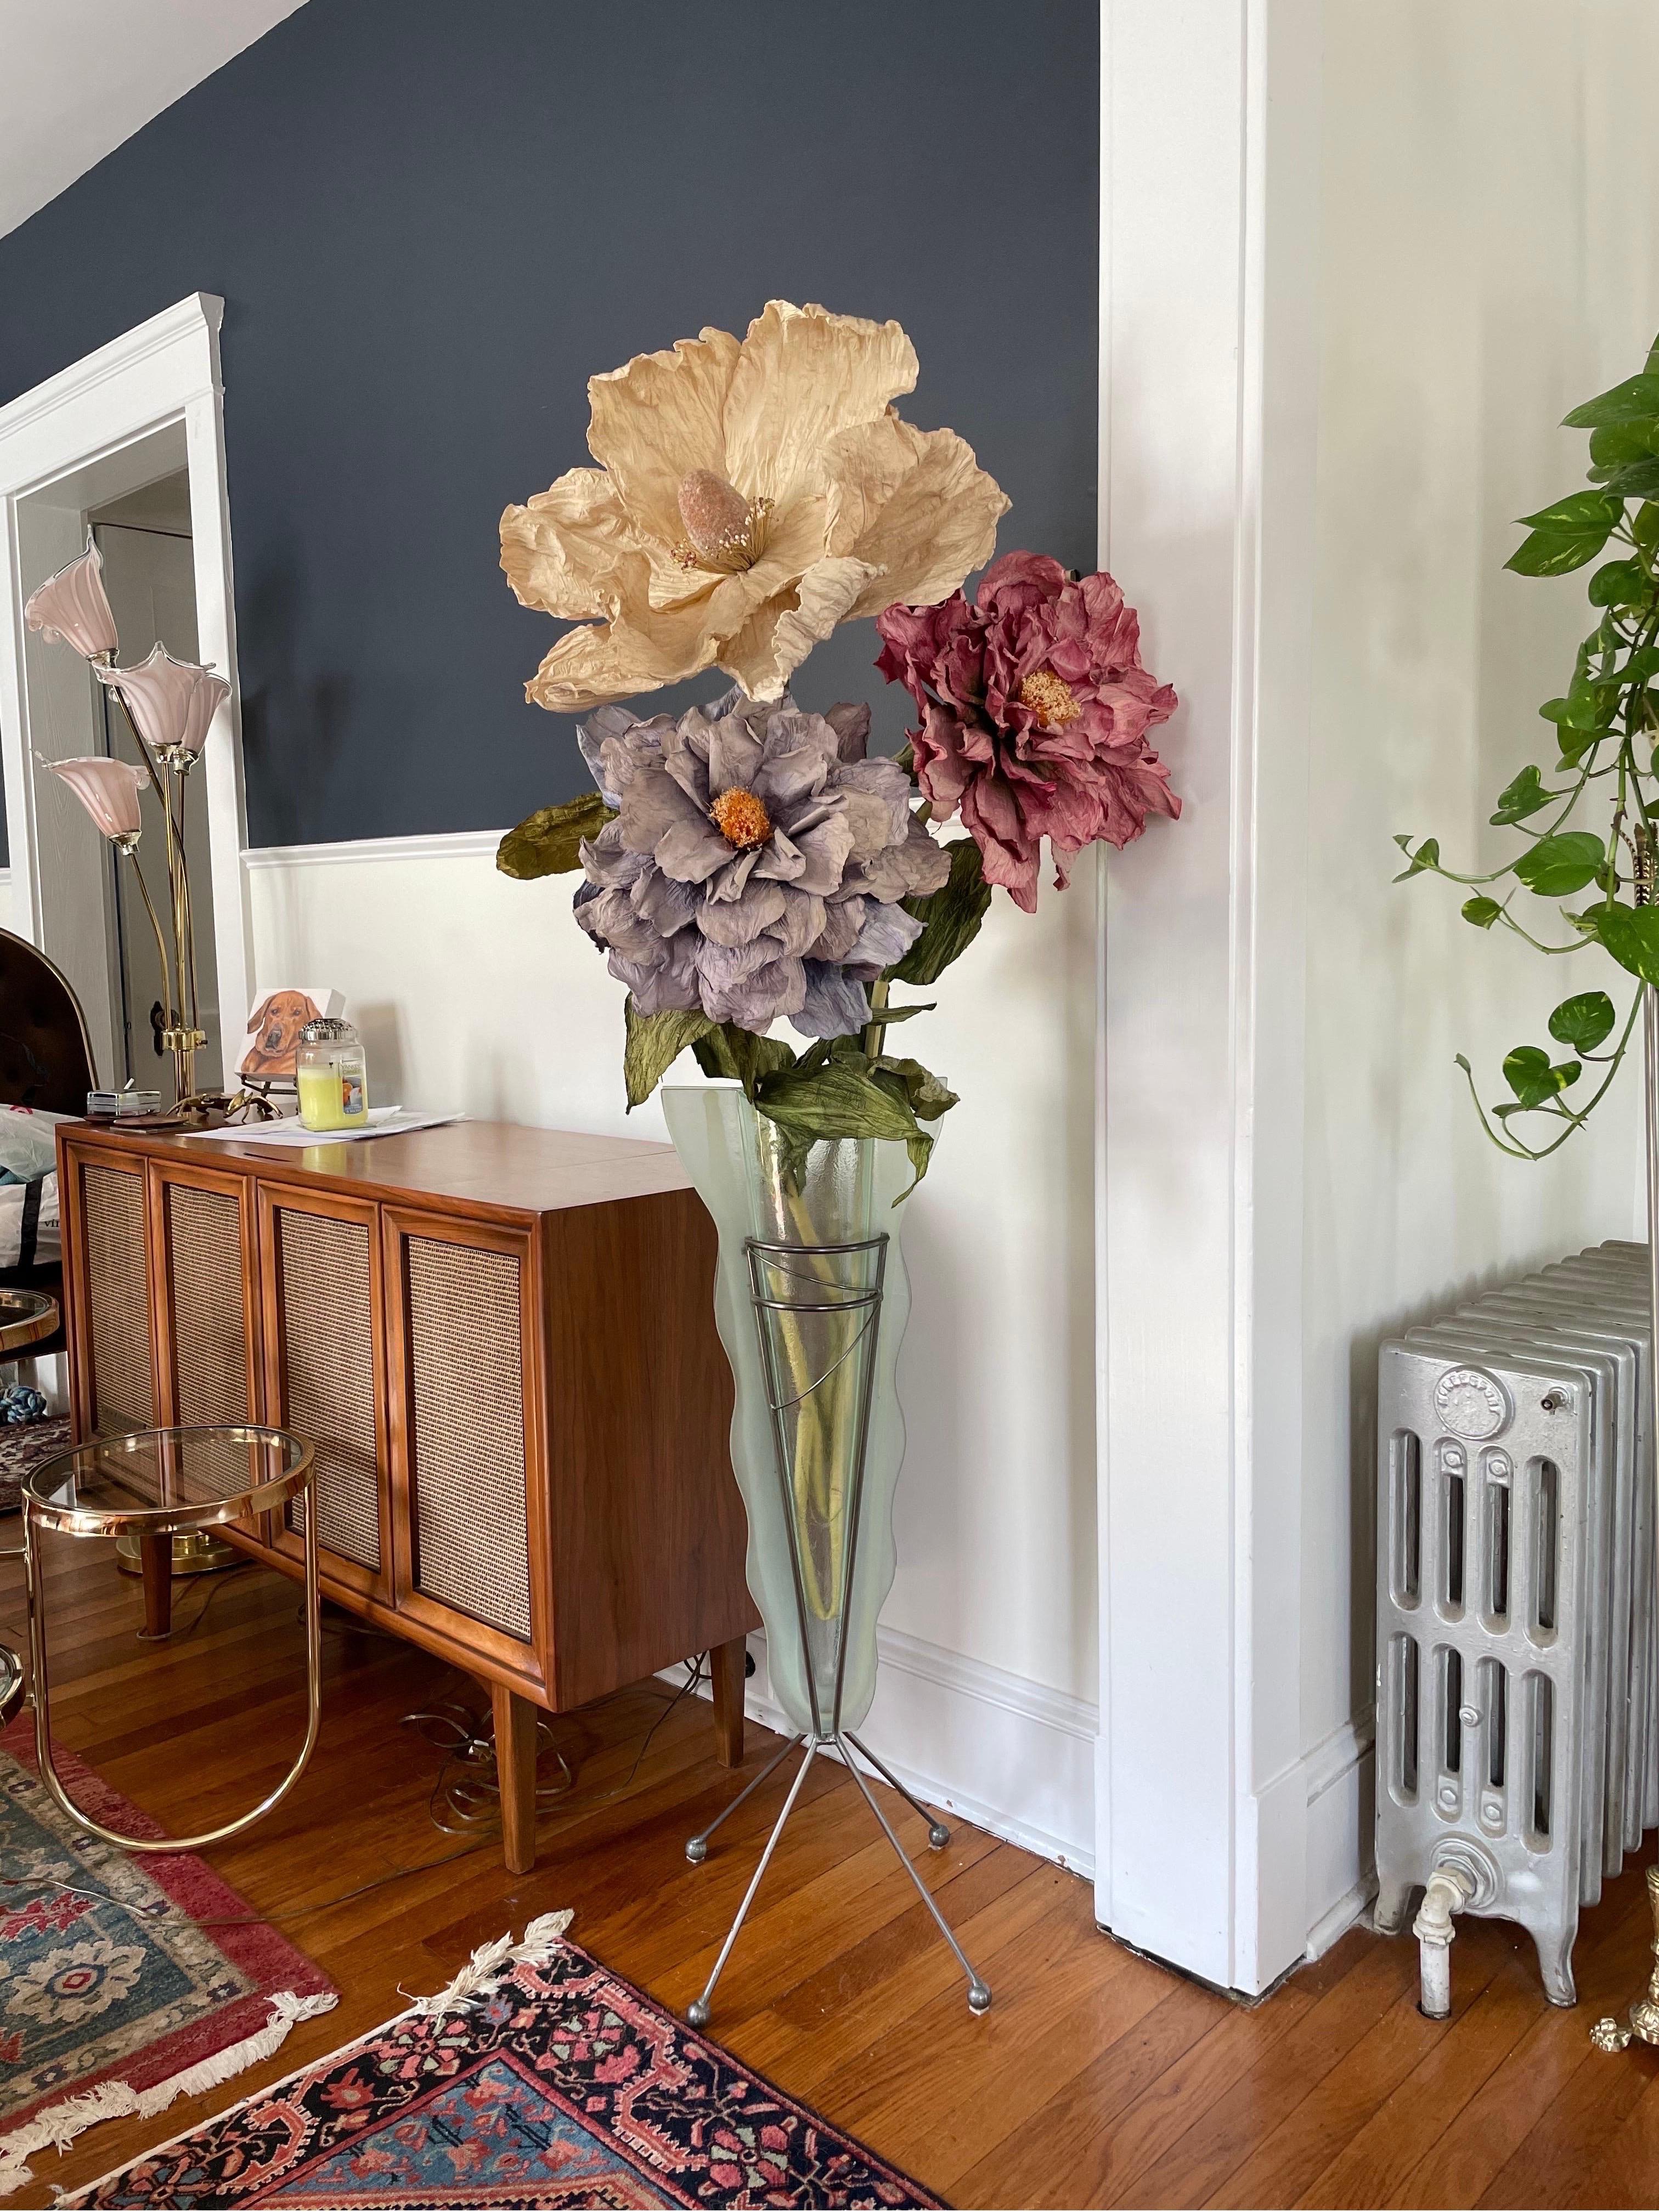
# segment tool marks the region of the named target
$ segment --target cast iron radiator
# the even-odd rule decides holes
[[[1654,1376],[1646,1246],[1611,1242],[1496,1291],[1380,1347],[1378,1390],[1376,1923],[1397,1931],[1418,1889],[1425,2011],[1449,2011],[1452,1916],[1465,1911],[1515,1920],[1534,1936],[1547,1997],[1563,2006],[1577,2001],[1571,1962],[1579,1914],[1659,1818],[1659,1702],[1655,1694]]]

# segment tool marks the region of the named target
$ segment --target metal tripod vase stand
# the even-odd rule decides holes
[[[715,1830],[796,1751],[802,1761],[706,1986],[688,2014],[695,2026],[707,2024],[712,1996],[814,1761],[825,1752],[842,1759],[967,1978],[971,2007],[982,2013],[991,1996],[949,1929],[873,1796],[859,1759],[902,1788],[858,1737],[876,1693],[878,1620],[896,1571],[892,1507],[906,1442],[895,1371],[910,1303],[899,1237],[914,1173],[903,1145],[867,1139],[819,1139],[801,1152],[769,1118],[757,1115],[738,1084],[664,1085],[663,1110],[677,1152],[720,1231],[714,1319],[736,1383],[730,1453],[749,1524],[745,1576],[766,1628],[769,1689],[791,1729],[790,1741],[744,1794],[686,1848],[693,1864],[702,1863]],[[948,1843],[948,1831],[919,1806],[935,1849]]]

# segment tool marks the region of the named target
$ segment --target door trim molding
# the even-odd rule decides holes
[[[41,579],[21,574],[17,510],[21,502],[103,463],[117,464],[124,450],[177,424],[183,428],[190,486],[198,653],[231,682],[231,695],[216,719],[201,769],[206,786],[220,1015],[226,1028],[252,1004],[252,953],[243,860],[246,840],[230,527],[227,490],[219,337],[224,301],[211,294],[190,295],[0,408],[0,743],[10,847],[11,927],[39,944],[42,912],[25,654],[24,600]]]
[[[1302,1236],[1308,708],[1318,368],[1316,307],[1321,40],[1312,0],[1102,0],[1100,550],[1140,611],[1147,663],[1181,695],[1166,747],[1184,815],[1125,851],[1101,854],[1097,1018],[1097,1376],[1102,1722],[1097,1765],[1097,1918],[1127,1941],[1224,1987],[1260,1992],[1304,1952],[1310,1917],[1308,1798],[1301,1753]]]

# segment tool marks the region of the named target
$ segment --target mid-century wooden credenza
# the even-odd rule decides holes
[[[744,1634],[757,1620],[744,1581],[744,1517],[727,1456],[732,1389],[711,1314],[715,1231],[667,1146],[469,1121],[368,1140],[294,1148],[66,1123],[58,1137],[71,1397],[77,1437],[141,1426],[263,1421],[289,1428],[315,1444],[323,1585],[329,1598],[474,1673],[493,1690],[507,1865],[519,1872],[532,1864],[536,1708],[564,1712],[702,1650],[712,1652],[717,1741],[728,1764],[742,1759]],[[271,1518],[224,1531],[244,1550],[298,1578],[303,1528]],[[147,1561],[147,1601],[164,1618],[166,1584]]]

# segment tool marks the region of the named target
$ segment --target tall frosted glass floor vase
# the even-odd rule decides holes
[[[982,2013],[992,2001],[870,1790],[855,1753],[882,1774],[927,1822],[929,1844],[940,1849],[950,1835],[855,1735],[875,1694],[877,1620],[896,1571],[891,1506],[905,1443],[894,1376],[909,1302],[893,1202],[911,1180],[904,1147],[869,1139],[820,1141],[791,1173],[775,1125],[755,1114],[736,1084],[664,1087],[670,1135],[720,1233],[715,1317],[736,1384],[731,1455],[750,1521],[746,1575],[766,1626],[772,1688],[795,1731],[789,1742],[710,1826],[687,1844],[687,1857],[702,1863],[714,1831],[799,1748],[802,1761],[708,1980],[687,2014],[696,2027],[708,2024],[712,1995],[816,1756],[831,1748],[842,1759],[968,1979],[969,2008]]]

